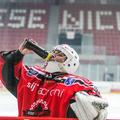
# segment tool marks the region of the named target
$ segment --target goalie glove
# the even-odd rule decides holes
[[[81,92],[77,92],[75,95],[75,100],[77,101],[71,104],[70,105],[74,112],[78,118],[80,120],[105,120],[107,116],[107,109],[105,109],[109,106],[108,105],[107,101],[101,98],[95,97],[97,96],[92,96],[85,93],[85,94]]]

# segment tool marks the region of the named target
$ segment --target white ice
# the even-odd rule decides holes
[[[0,91],[0,116],[17,116],[18,115],[17,102],[16,98],[12,95],[9,93],[3,92],[1,93]]]
[[[10,94],[6,93],[7,92],[3,93],[5,92],[1,93],[0,91],[0,116],[17,116],[18,114],[17,105],[17,101],[15,97]],[[120,119],[120,94],[103,94],[103,97],[107,99],[109,104],[108,110],[108,114],[107,118],[110,119]]]
[[[112,94],[108,93],[110,94],[103,94],[103,97],[106,98],[109,104],[108,110],[108,114],[107,118],[110,119],[117,119],[118,120],[119,119],[120,120],[120,94],[116,93],[118,94]]]

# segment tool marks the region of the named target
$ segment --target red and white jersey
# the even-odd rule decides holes
[[[70,74],[66,74],[62,76],[57,76],[57,79],[63,80],[63,82],[57,82],[51,79],[47,80],[42,77],[42,75],[48,74],[44,70],[37,66],[33,67],[28,67],[24,66],[22,62],[19,62],[15,67],[15,74],[19,81],[17,89],[18,105],[19,111],[19,115],[22,116],[27,116],[31,115],[38,116],[42,116],[44,115],[52,117],[66,117],[67,109],[69,104],[69,100],[73,97],[76,92],[81,91],[85,91],[89,94],[100,96],[99,92],[95,89],[91,81],[90,81],[86,79],[85,78]]]

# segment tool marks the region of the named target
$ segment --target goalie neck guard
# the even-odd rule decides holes
[[[61,51],[67,58],[64,62],[60,63],[55,61],[49,61],[47,67],[46,65],[46,70],[49,72],[64,72],[72,74],[75,73],[79,66],[79,57],[76,51],[68,45],[66,44],[60,44],[62,45],[58,45],[52,49],[55,50],[53,51],[57,50]]]

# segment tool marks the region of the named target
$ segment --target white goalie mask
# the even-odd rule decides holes
[[[75,73],[79,66],[79,57],[76,51],[68,45],[66,44],[61,44],[63,45],[58,45],[52,49],[55,51],[56,50],[60,51],[66,56],[66,60],[63,62],[62,63],[54,61],[49,61],[46,67],[46,70],[49,72],[62,72],[71,73],[71,74]]]

